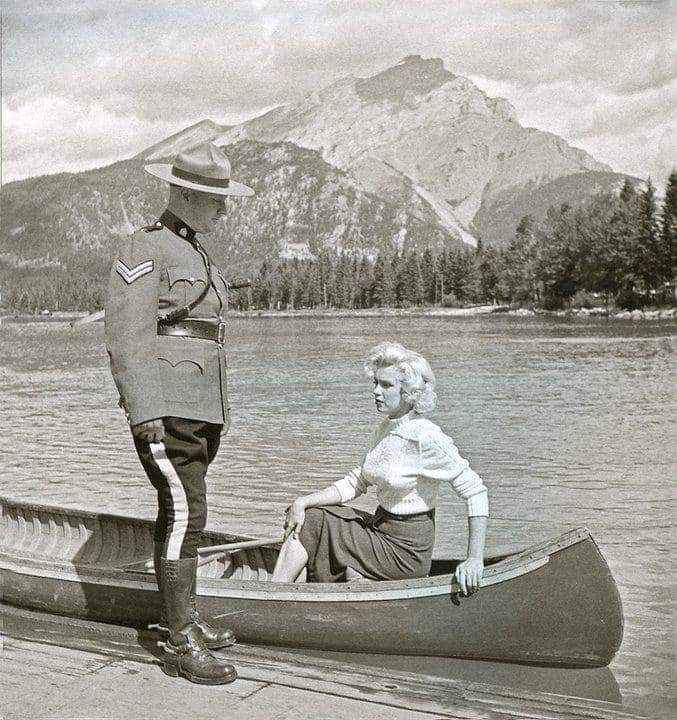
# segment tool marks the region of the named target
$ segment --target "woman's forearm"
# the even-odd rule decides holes
[[[326,505],[337,505],[342,503],[340,492],[334,485],[330,485],[322,490],[303,496],[298,497],[294,502],[304,509]]]
[[[468,516],[468,547],[467,558],[471,557],[483,559],[484,553],[486,533],[487,523],[487,516]]]

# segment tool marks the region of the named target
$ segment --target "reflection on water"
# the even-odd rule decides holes
[[[293,496],[324,486],[358,463],[374,418],[369,386],[360,365],[371,344],[393,338],[424,352],[436,371],[440,401],[435,417],[490,486],[492,517],[487,541],[490,553],[502,554],[582,525],[589,527],[611,567],[622,596],[626,622],[624,643],[612,666],[627,705],[654,706],[665,715],[675,694],[674,651],[674,468],[675,464],[674,325],[666,322],[632,324],[619,321],[492,317],[455,319],[390,317],[361,319],[232,319],[229,329],[229,379],[233,424],[209,475],[210,525],[220,530],[270,536],[280,528],[284,508]],[[153,517],[154,495],[141,473],[107,368],[100,324],[72,330],[62,323],[16,325],[0,325],[0,375],[3,409],[0,419],[2,492],[15,498]],[[441,492],[436,556],[463,554],[465,541],[463,506],[448,489]],[[360,507],[374,507],[371,496],[358,500]]]

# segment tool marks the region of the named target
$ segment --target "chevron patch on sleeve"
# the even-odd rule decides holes
[[[120,260],[118,260],[116,264],[116,271],[125,282],[129,284],[149,273],[153,272],[154,268],[154,260],[148,260],[132,268],[127,267],[125,263]]]

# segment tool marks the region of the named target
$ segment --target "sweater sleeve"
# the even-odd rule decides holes
[[[345,476],[332,484],[336,487],[340,495],[342,504],[347,502],[363,494],[367,491],[368,485],[362,474],[362,467],[358,466],[352,470]]]
[[[419,443],[420,460],[422,467],[421,475],[434,480],[450,482],[456,493],[461,497],[466,500],[468,516],[488,516],[488,494],[487,489],[478,474],[471,469],[467,460],[461,457],[452,439],[437,428],[421,435]]]

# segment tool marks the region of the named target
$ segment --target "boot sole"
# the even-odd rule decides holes
[[[208,649],[213,650],[217,650],[235,646],[237,644],[237,640],[232,642],[228,642],[224,644],[213,644],[205,643]]]
[[[233,682],[238,676],[236,672],[227,676],[212,678],[208,678],[192,675],[181,668],[171,664],[163,663],[162,668],[164,673],[171,677],[182,677],[195,684],[208,685],[218,685],[227,684]]]

